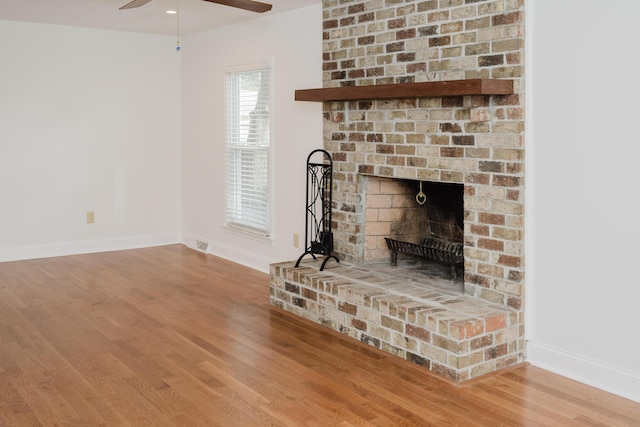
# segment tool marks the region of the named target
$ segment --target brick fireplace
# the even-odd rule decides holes
[[[310,259],[295,269],[292,262],[275,263],[271,269],[271,300],[272,304],[460,382],[524,361],[524,331],[524,91],[524,0],[493,0],[363,1],[323,0],[324,89],[472,79],[510,79],[515,93],[506,95],[423,96],[392,99],[333,100],[324,102],[324,148],[331,153],[334,162],[333,189],[333,219],[334,247],[341,264],[329,262],[325,271],[318,271],[318,263]],[[433,231],[411,223],[422,210],[410,205],[403,214],[390,210],[394,199],[404,205],[420,181],[461,187],[463,207],[460,230],[451,224],[452,239],[463,243],[464,269],[460,290],[410,276],[371,269],[370,263],[390,259],[390,251],[382,243],[386,233],[410,232],[419,235]],[[384,224],[385,220],[400,216],[409,223],[403,226]],[[399,182],[409,182],[413,190],[399,190]]]

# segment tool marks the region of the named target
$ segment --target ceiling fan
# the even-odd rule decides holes
[[[266,12],[272,9],[272,5],[270,4],[260,2],[251,0],[202,0],[209,2],[233,7],[255,12],[261,13]],[[152,0],[134,0],[130,2],[119,8],[120,10],[124,9],[128,9],[135,8],[143,6]]]

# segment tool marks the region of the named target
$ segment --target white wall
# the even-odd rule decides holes
[[[528,50],[529,112],[527,147],[528,162],[527,293],[529,338],[528,355],[532,363],[640,402],[640,280],[638,274],[640,231],[635,224],[638,202],[640,143],[636,127],[639,117],[640,81],[637,77],[637,45],[640,35],[637,19],[640,14],[640,3],[635,0],[611,0],[605,3],[576,0],[536,0],[529,3],[527,32],[532,49]]]
[[[186,37],[182,41],[183,111],[182,122],[183,242],[193,248],[198,240],[209,243],[208,252],[266,272],[270,263],[296,259],[304,250],[306,158],[313,149],[322,147],[322,103],[294,102],[294,89],[322,87],[322,13],[321,4],[289,12],[262,17],[245,24],[230,26]],[[274,118],[273,128],[275,232],[273,244],[228,232],[224,228],[224,67],[265,61],[272,61]],[[293,233],[300,234],[300,248],[293,247]]]
[[[180,102],[180,68],[173,38],[48,25],[0,21],[0,257],[0,261],[42,257],[180,242],[180,177],[179,172]],[[86,224],[86,211],[95,211],[96,224]]]
[[[297,258],[303,249],[292,247],[293,232],[304,238],[304,162],[309,151],[322,146],[322,105],[293,101],[293,90],[321,86],[321,5],[261,18],[250,23],[185,37],[181,54],[174,52],[174,38],[0,21],[0,261],[179,242],[182,205],[182,241],[193,247],[197,239],[210,242],[209,252],[264,271],[270,262]],[[640,286],[636,273],[640,232],[634,225],[640,148],[635,130],[640,84],[635,75],[635,44],[640,36],[635,20],[640,14],[640,1],[612,0],[605,5],[577,0],[531,0],[527,2],[528,59],[527,212],[527,276],[528,356],[532,363],[640,402],[640,353],[638,341]],[[223,70],[224,66],[272,59],[275,79],[275,245],[265,244],[223,231]],[[96,211],[96,225],[86,225],[85,212]]]

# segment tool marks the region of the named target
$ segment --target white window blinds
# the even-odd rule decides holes
[[[226,226],[262,236],[270,235],[270,132],[270,73],[268,67],[227,73],[226,78]]]

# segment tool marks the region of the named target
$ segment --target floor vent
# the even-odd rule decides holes
[[[200,240],[197,240],[196,243],[197,248],[202,251],[205,252],[207,251],[208,247],[208,243]]]

